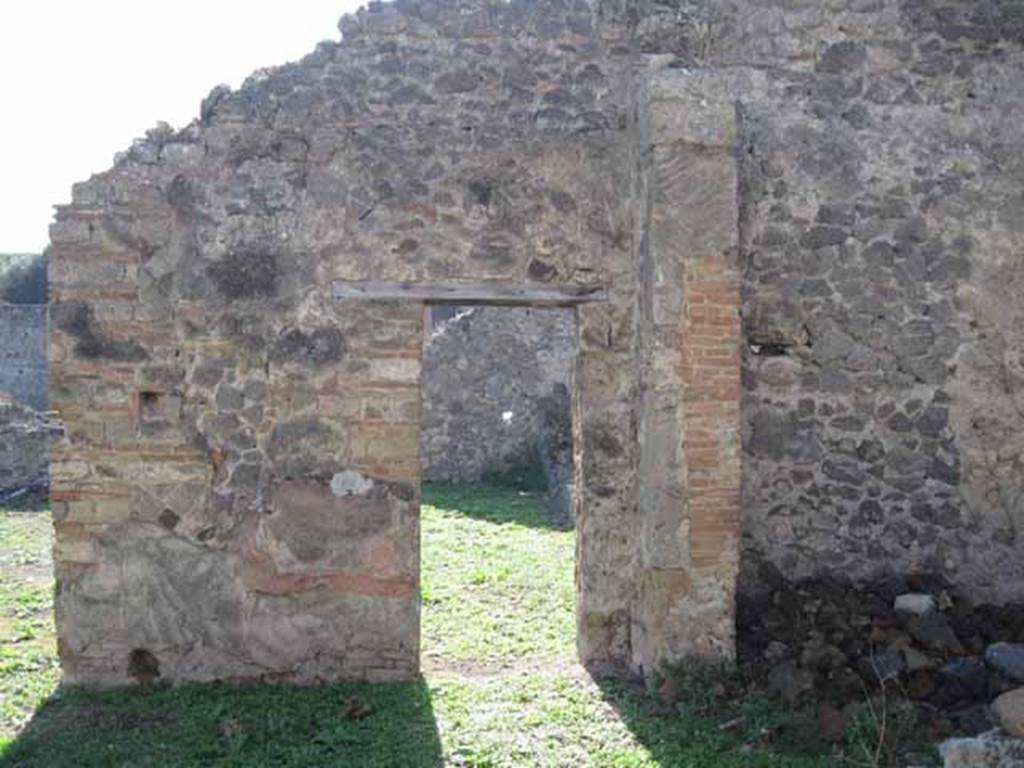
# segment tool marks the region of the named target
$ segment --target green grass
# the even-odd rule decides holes
[[[818,768],[827,764],[822,756],[742,747],[751,730],[781,717],[761,702],[714,703],[709,680],[697,681],[678,706],[666,706],[635,683],[617,678],[595,680],[574,663],[573,533],[550,522],[538,511],[537,496],[494,487],[461,488],[427,487],[423,512],[423,682],[377,685],[347,684],[316,688],[214,685],[125,689],[107,692],[55,691],[57,680],[50,596],[48,514],[0,513],[0,697],[0,765],[4,768],[122,768],[206,766],[335,766],[347,768],[515,768]],[[720,731],[717,725],[750,709],[746,731]]]
[[[0,512],[0,741],[14,733],[49,696],[59,681],[52,613],[52,578],[50,548],[52,533],[49,513]]]
[[[528,660],[571,660],[575,654],[574,569],[574,532],[556,527],[538,510],[537,497],[496,487],[457,488],[428,486],[422,518],[422,632],[425,669],[456,662],[505,666]]]

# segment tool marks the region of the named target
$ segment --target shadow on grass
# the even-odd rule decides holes
[[[116,766],[159,766],[163,768],[216,765],[243,768],[329,766],[358,766],[368,768],[435,768],[442,764],[442,750],[428,689],[424,682],[376,684],[346,684],[318,687],[271,685],[232,686],[220,684],[120,689],[106,692],[64,691],[56,694],[39,709],[17,739],[0,749],[0,765],[4,768],[94,768]]]
[[[706,686],[707,680],[694,681],[690,688],[681,692],[678,699],[669,703],[660,695],[647,689],[642,680],[623,671],[591,673],[604,699],[615,711],[618,717],[661,768],[836,768],[826,746],[818,741],[810,723],[799,713],[781,711],[763,699],[735,697],[723,693],[716,682],[717,692]],[[802,733],[802,737],[795,738],[794,730]]]
[[[434,483],[423,483],[422,488],[423,503],[448,511],[454,512],[495,524],[516,524],[529,527],[561,531],[573,530],[572,522],[557,519],[544,510],[544,492],[492,484],[461,485]]]
[[[0,490],[0,512],[50,512],[49,490],[44,487],[33,487],[5,493]]]

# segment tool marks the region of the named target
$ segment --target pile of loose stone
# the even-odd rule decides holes
[[[883,691],[913,711],[917,734],[935,741],[952,736],[971,736],[998,728],[989,738],[1024,737],[1024,606],[973,605],[958,595],[942,577],[919,577],[895,580],[865,588],[826,579],[797,584],[787,583],[773,567],[764,565],[758,573],[758,588],[746,590],[738,602],[739,656],[740,666],[772,695],[789,704],[816,704],[823,736],[837,738],[859,704]],[[1024,743],[1015,743],[1012,748],[1024,754]]]

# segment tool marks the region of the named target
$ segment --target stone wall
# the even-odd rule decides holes
[[[46,354],[47,320],[45,261],[38,255],[0,255],[0,505],[33,506],[45,499],[48,482],[48,443],[52,427],[46,422],[47,398],[47,371]]]
[[[37,255],[0,255],[0,393],[39,412],[47,409],[46,352],[47,317],[46,305],[46,272],[44,259]]]
[[[78,186],[52,229],[51,393],[69,426],[70,442],[55,455],[59,632],[64,670],[73,682],[111,683],[155,667],[168,679],[390,677],[413,675],[417,663],[418,451],[422,307],[412,302],[331,302],[330,280],[546,282],[607,287],[608,301],[579,306],[574,430],[579,650],[586,663],[623,662],[646,669],[683,654],[731,654],[734,574],[753,587],[766,561],[788,578],[832,574],[867,580],[894,571],[942,570],[975,599],[1024,598],[1021,364],[1022,155],[1024,19],[1015,0],[944,4],[925,0],[748,0],[720,3],[650,0],[395,0],[342,20],[343,43],[324,44],[300,63],[256,74],[237,91],[219,87],[203,102],[200,120],[178,132],[159,126],[103,173]]]
[[[789,579],[828,574],[866,581],[915,572],[949,573],[975,601],[1024,599],[1024,509],[1018,468],[1022,459],[1021,342],[1024,159],[1019,152],[1024,104],[1024,21],[1019,3],[850,2],[723,22],[713,61],[763,66],[731,81],[742,125],[740,185],[745,327],[743,548],[746,580],[756,585],[759,562],[768,560]]]
[[[8,400],[0,400],[0,508],[33,509],[46,503],[49,482],[48,461],[50,439],[57,437],[58,431],[46,416],[24,405]]]
[[[76,186],[51,231],[51,398],[67,422],[70,442],[54,455],[59,634],[66,680],[92,684],[127,682],[154,668],[162,679],[261,678],[300,680],[413,676],[418,662],[418,452],[422,307],[410,302],[332,302],[330,280],[551,282],[607,286],[608,300],[578,308],[580,346],[577,405],[580,653],[586,662],[629,661],[634,590],[635,442],[633,437],[636,360],[631,230],[629,112],[632,61],[629,24],[613,17],[599,30],[593,8],[580,2],[560,7],[444,1],[379,5],[343,20],[344,43],[323,45],[301,62],[256,75],[235,92],[219,87],[203,102],[201,120],[179,132],[160,127],[129,150],[112,169]]]
[[[46,357],[47,309],[45,304],[10,304],[0,303],[0,391],[11,399],[39,411],[45,411],[47,407],[47,374]]]
[[[474,307],[433,328],[425,346],[423,361],[423,406],[421,420],[421,457],[425,481],[476,481],[526,465],[536,465],[551,459],[550,474],[565,483],[567,473],[552,465],[567,462],[568,480],[571,484],[571,403],[568,395],[573,389],[572,372],[575,355],[575,321],[572,309]],[[564,422],[570,423],[569,445],[565,447]]]

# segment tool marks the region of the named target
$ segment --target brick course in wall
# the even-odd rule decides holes
[[[687,272],[685,298],[687,307],[682,336],[682,370],[687,471],[687,486],[692,492],[689,500],[691,557],[696,571],[714,571],[720,564],[724,554],[734,550],[739,532],[740,472],[740,448],[737,428],[741,388],[739,376],[740,300],[739,274],[733,257],[711,256],[690,266]]]

